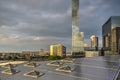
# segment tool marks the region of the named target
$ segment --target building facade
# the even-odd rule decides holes
[[[39,51],[22,51],[22,54],[28,55],[29,56],[33,56],[31,57],[35,56],[39,56]]]
[[[85,57],[97,57],[101,54],[100,53],[99,51],[85,51]]]
[[[65,57],[66,55],[66,47],[61,44],[56,44],[58,45],[51,45],[50,48],[50,55],[53,56],[58,56]]]
[[[79,32],[79,0],[72,0],[72,53],[73,57],[82,57],[84,54],[84,33],[83,32]]]
[[[120,49],[119,45],[120,33],[120,27],[116,27],[112,29],[112,42],[111,46],[112,44],[111,49],[114,53],[117,52],[119,53],[119,49]]]
[[[119,49],[118,50],[119,46],[118,48],[119,43],[118,45],[120,33],[119,29],[120,25],[120,16],[113,16],[111,17],[110,17],[106,23],[102,26],[102,32],[103,44],[103,48],[109,50],[110,52],[111,50],[113,54],[117,54]]]
[[[94,35],[93,34],[90,38],[91,42],[91,48],[98,48],[98,37],[97,37]]]
[[[47,52],[43,49],[40,49],[39,54],[41,56],[47,56]]]

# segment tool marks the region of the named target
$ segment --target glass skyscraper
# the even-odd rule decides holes
[[[120,32],[120,16],[114,16],[110,17],[102,27],[102,31],[103,43],[103,48],[109,50],[113,52],[111,53],[115,53],[114,54],[119,52],[120,48],[120,47],[117,46],[119,46]]]
[[[85,55],[83,55],[84,51],[84,33],[83,32],[79,32],[79,0],[72,0],[72,55],[75,57],[81,57]]]

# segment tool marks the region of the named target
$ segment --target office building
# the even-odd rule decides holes
[[[79,0],[72,0],[72,53],[73,57],[80,57],[84,56],[84,33],[83,32],[79,32]]]
[[[53,56],[58,56],[65,57],[66,55],[66,47],[61,44],[56,44],[58,45],[51,45],[50,48],[50,55]]]
[[[97,37],[94,35],[93,34],[90,38],[91,42],[91,48],[98,48],[98,37]]]
[[[120,26],[120,16],[113,16],[111,17],[107,20],[107,21],[102,27],[102,31],[103,45],[104,50],[107,50],[112,51],[113,54],[117,54],[119,49],[118,48],[119,43],[118,45],[119,40],[120,36],[119,38],[120,34],[119,28]]]

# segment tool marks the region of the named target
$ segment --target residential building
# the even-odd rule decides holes
[[[66,55],[66,47],[61,44],[56,44],[58,45],[50,45],[50,55],[53,56],[58,56],[65,57]]]
[[[98,37],[97,37],[94,35],[93,34],[90,38],[91,42],[91,48],[95,48],[94,49],[98,48]]]
[[[120,33],[120,27],[116,27],[112,29],[112,44],[111,48],[112,52],[116,53],[119,52],[119,45]]]

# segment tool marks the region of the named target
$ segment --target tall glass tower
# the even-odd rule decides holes
[[[118,54],[120,49],[119,45],[120,33],[120,16],[112,16],[103,24],[102,28],[102,32],[103,44],[103,48],[106,50],[112,51],[112,54]]]
[[[83,52],[84,54],[84,33],[83,32],[79,32],[79,0],[72,0],[72,53],[73,57],[80,57],[84,56]]]

